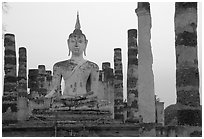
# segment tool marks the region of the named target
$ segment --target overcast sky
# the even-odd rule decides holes
[[[48,69],[52,70],[53,64],[59,61],[68,59],[68,49],[66,41],[70,33],[73,32],[76,20],[77,11],[79,11],[79,16],[81,25],[81,29],[88,39],[87,55],[85,58],[98,64],[101,70],[102,62],[110,62],[113,69],[114,48],[122,48],[122,57],[124,77],[124,92],[126,97],[126,87],[127,61],[127,31],[130,29],[138,29],[137,21],[137,17],[135,10],[137,7],[137,3],[130,2],[126,3],[117,2],[115,3],[66,3],[20,3],[8,3],[9,6],[7,14],[3,14],[3,23],[6,29],[6,32],[15,34],[16,42],[17,58],[18,56],[18,48],[22,46],[27,47],[28,69],[36,68],[41,64],[45,65],[47,70]],[[151,3],[152,28],[151,31],[151,41],[153,56],[153,68],[155,84],[155,92],[161,100],[165,102],[165,107],[176,102],[176,68],[174,24],[174,14],[175,10],[173,1],[170,3]],[[201,69],[201,31],[199,32],[202,23],[198,22],[198,46],[199,66]],[[197,9],[200,10],[200,3]],[[198,11],[200,17],[201,16],[200,11]]]

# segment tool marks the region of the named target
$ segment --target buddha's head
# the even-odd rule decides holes
[[[70,34],[68,40],[67,40],[69,51],[69,56],[71,51],[72,53],[72,55],[78,56],[83,55],[83,51],[85,56],[86,54],[86,49],[88,41],[86,38],[86,37],[82,32],[80,29],[79,16],[77,13],[77,19],[75,27],[75,31],[74,29],[73,33]]]

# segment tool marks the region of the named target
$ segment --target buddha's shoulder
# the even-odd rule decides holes
[[[54,64],[54,67],[66,67],[70,62],[70,60],[63,60],[65,61],[60,61]]]
[[[99,66],[95,63],[91,61],[87,60],[88,67],[89,65],[90,67],[95,69],[99,69]]]

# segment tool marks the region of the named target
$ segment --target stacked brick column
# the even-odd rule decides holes
[[[17,112],[17,94],[16,89],[17,85],[16,68],[16,57],[15,42],[15,38],[14,34],[5,34],[4,39],[4,45],[5,49],[4,54],[5,52],[4,61],[4,74],[5,72],[4,78],[3,95],[3,99],[2,112],[4,113],[9,111],[10,112]]]
[[[102,65],[102,70],[109,68],[110,68],[110,62],[103,62]]]
[[[45,65],[38,65],[38,72],[39,70],[38,75],[38,90],[39,96],[45,96],[47,94],[46,81],[46,74]]]
[[[114,119],[122,121],[124,120],[123,109],[123,77],[122,66],[122,62],[121,49],[119,48],[115,48],[114,51]]]
[[[18,120],[24,120],[26,119],[27,105],[27,61],[26,48],[22,47],[20,47],[19,50],[19,62],[18,79],[17,91],[18,93],[18,114],[17,116]]]
[[[46,70],[45,67],[45,65],[40,65],[39,64],[38,69],[29,69],[29,77],[28,88],[30,88],[31,96],[31,98],[41,97],[44,96],[51,91],[52,87],[52,72],[50,70]]]
[[[38,69],[29,69],[28,79],[29,77],[28,82],[28,88],[30,88],[30,98],[35,98],[39,96],[38,93],[38,71],[39,73]]]
[[[104,83],[103,83],[105,91],[104,89],[104,99],[109,101],[112,102],[112,99],[110,98],[113,98],[112,93],[110,90],[111,87],[112,89],[113,85],[113,78],[114,80],[113,70],[114,69],[110,68],[110,63],[108,62],[103,62],[102,65],[102,69],[104,76],[103,74],[104,78]]]
[[[143,122],[148,123],[149,123],[155,122],[155,103],[154,84],[154,79],[152,67],[153,61],[150,39],[151,39],[151,30],[150,32],[151,27],[151,23],[150,4],[147,2],[139,2],[136,11],[138,18],[138,96],[139,112],[140,114],[143,118]]]
[[[127,104],[129,108],[128,110],[127,117],[130,118],[136,118],[136,117],[138,110],[138,93],[137,89],[138,71],[138,61],[137,56],[138,52],[137,47],[137,30],[135,29],[131,29],[129,30],[128,31],[128,61],[127,78]]]
[[[102,81],[103,71],[101,70],[99,70],[99,81],[103,82]]]
[[[52,88],[51,84],[52,86],[52,71],[50,70],[46,70],[46,84],[47,92],[48,94],[51,90]]]
[[[182,109],[178,111],[178,124],[185,124],[196,125],[200,123],[201,124],[201,111],[194,109],[200,106],[199,85],[199,73],[198,69],[197,48],[197,3],[195,2],[176,2],[175,7],[175,35],[176,41],[175,39],[176,59],[176,80],[177,100],[177,104],[180,104],[188,109],[183,110]]]
[[[102,69],[104,73],[104,81],[106,82],[111,80],[112,78],[113,80],[113,70],[114,69],[110,68],[110,63],[109,62],[106,62],[102,63]]]

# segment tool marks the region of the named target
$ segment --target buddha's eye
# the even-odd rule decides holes
[[[81,43],[84,41],[80,40],[77,42]]]
[[[76,42],[74,41],[76,40],[71,40],[72,43]]]

